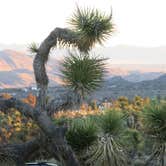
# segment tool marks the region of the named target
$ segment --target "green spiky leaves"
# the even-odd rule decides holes
[[[106,14],[101,13],[96,9],[90,9],[88,8],[84,9],[80,9],[78,6],[77,9],[72,18],[71,18],[69,23],[71,24],[74,31],[78,32],[80,41],[79,39],[78,46],[79,50],[83,52],[88,52],[94,45],[96,43],[102,44],[108,37],[112,34],[114,27],[111,21],[112,17],[112,13],[110,16],[104,15]]]
[[[38,45],[34,42],[32,42],[28,47],[29,51],[32,53],[37,53],[38,51]]]
[[[116,142],[116,140],[111,137],[107,135],[101,137],[96,144],[96,145],[91,146],[89,149],[88,154],[87,153],[85,157],[86,161],[86,165],[103,166],[127,166],[127,158],[124,152],[122,147]]]
[[[113,136],[120,135],[118,134],[122,131],[124,123],[123,124],[124,119],[124,115],[119,112],[116,110],[107,110],[105,114],[101,116],[101,120],[100,125],[102,129],[105,134],[109,134]]]
[[[66,57],[62,63],[62,67],[61,71],[63,76],[64,83],[70,88],[72,89],[83,97],[87,94],[95,90],[100,86],[103,81],[104,74],[105,70],[105,63],[104,63],[106,59],[95,57],[97,56],[84,55],[76,53],[75,54],[71,53],[70,54],[70,55]]]
[[[166,140],[166,104],[151,104],[151,105],[145,108],[144,111],[144,121],[145,127],[147,134],[148,134],[155,138],[160,142],[163,141],[165,142]]]
[[[66,136],[69,144],[77,151],[81,151],[82,150],[93,144],[94,141],[97,140],[97,128],[94,122],[89,118],[84,118],[86,119],[76,119],[72,121],[71,126],[68,131]]]

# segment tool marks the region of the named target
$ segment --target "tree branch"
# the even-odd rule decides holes
[[[55,113],[59,111],[71,109],[71,108],[78,109],[78,107],[79,107],[81,103],[81,99],[79,94],[74,93],[73,91],[68,90],[66,91],[62,94],[60,92],[58,95],[57,93],[55,98],[51,99],[52,100],[48,102],[47,109],[48,114],[51,116]]]
[[[66,160],[65,163],[66,161],[66,166],[71,166],[67,163],[72,163],[72,166],[79,166],[78,160],[76,158],[70,146],[68,146],[66,141],[65,139],[65,135],[67,128],[65,127],[56,127],[53,123],[50,118],[47,114],[47,112],[40,111],[40,109],[39,107],[33,108],[27,104],[13,98],[9,99],[2,99],[1,97],[0,102],[0,109],[4,109],[15,108],[19,111],[26,116],[31,117],[34,121],[39,127],[43,132],[45,135],[45,137],[49,139],[51,143],[50,146],[52,146],[52,148],[51,155],[55,158],[57,158],[58,155],[64,156]],[[17,146],[18,145],[11,145],[12,148],[16,149],[16,153],[14,154],[20,153],[20,152],[25,145],[21,145]],[[7,154],[5,153],[4,153],[3,149],[0,149],[0,152],[3,154]],[[31,151],[31,148],[28,145],[27,148],[30,148],[29,150]],[[5,150],[9,151],[13,151],[9,149],[11,148]],[[14,156],[13,157],[15,160],[18,159]],[[9,158],[11,157],[9,152]],[[21,146],[21,150],[20,148]],[[18,153],[17,151],[18,149]]]
[[[57,46],[58,42],[59,43],[62,45],[76,45],[76,44],[78,40],[78,35],[73,31],[69,29],[64,28],[55,28],[44,41],[43,41],[38,50],[34,60],[33,63],[34,72],[37,85],[39,93],[37,103],[38,106],[40,106],[40,109],[44,111],[46,108],[46,101],[48,81],[48,77],[46,71],[45,65],[48,59],[50,50],[53,47]]]

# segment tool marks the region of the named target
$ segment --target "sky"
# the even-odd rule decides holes
[[[109,14],[112,6],[113,12],[113,22],[115,25],[115,31],[113,35],[105,44],[107,46],[126,45],[130,45],[148,47],[153,47],[162,46],[166,45],[166,23],[165,19],[166,13],[165,6],[166,8],[166,0],[0,0],[0,44],[25,44],[30,43],[34,41],[39,43],[56,27],[67,27],[67,19],[69,19],[76,7],[76,4],[82,7],[88,7],[86,6],[97,8],[104,12]]]

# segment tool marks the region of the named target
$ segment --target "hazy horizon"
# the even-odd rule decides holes
[[[63,0],[59,1],[51,0],[41,0],[43,1],[35,0],[17,0],[13,1],[7,0],[1,0],[0,3],[1,10],[0,11],[1,28],[0,35],[0,50],[8,49],[26,52],[28,55],[27,49],[28,45],[33,42],[41,43],[55,27],[64,27],[68,26],[67,21],[72,15],[77,5],[80,7],[85,7],[96,8],[109,15],[112,7],[113,17],[113,22],[115,25],[115,31],[109,39],[103,46],[97,46],[93,49],[95,53],[110,59],[109,64],[156,64],[163,65],[163,70],[166,71],[166,38],[165,33],[166,25],[164,16],[166,15],[165,4],[166,6],[166,1],[160,0],[133,0],[135,1],[127,0],[93,0],[89,1],[85,0]],[[65,53],[57,49],[56,54],[60,58],[67,53]]]
[[[85,0],[63,0],[59,1],[51,0],[23,0],[25,1],[19,0],[12,1],[10,0],[0,0],[0,21],[1,19],[0,43],[5,44],[27,44],[33,42],[42,42],[45,37],[56,27],[64,27],[68,26],[67,21],[71,16],[73,12],[76,8],[76,4],[81,7],[85,7],[96,8],[106,13],[106,14],[110,14],[112,6],[113,14],[113,22],[115,25],[115,31],[108,41],[104,44],[105,46],[126,45],[133,45],[138,46],[153,47],[166,45],[166,40],[165,31],[166,27],[165,18],[166,12],[165,8],[166,4],[166,1],[160,0],[133,0],[135,1],[127,0],[93,0],[89,1]]]
[[[109,61],[110,64],[158,64],[165,65],[165,69],[163,70],[166,70],[166,46],[154,47],[144,47],[140,46],[122,45],[116,45],[118,46],[106,47],[95,47],[92,51],[93,54],[94,52],[97,56],[98,55],[111,59]],[[20,51],[26,54],[30,54],[28,51],[28,44],[26,45],[4,45],[0,44],[0,51],[7,50]],[[65,56],[63,55],[67,55],[68,53],[67,49],[56,49],[53,54],[52,57],[56,57],[57,59],[61,59]],[[56,56],[53,55],[55,54]]]

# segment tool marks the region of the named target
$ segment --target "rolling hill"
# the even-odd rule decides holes
[[[26,54],[28,53],[13,50],[5,49],[7,50],[0,51],[0,88],[19,88],[31,86],[34,86],[35,84],[32,65],[33,60],[33,56],[31,55]],[[108,61],[108,68],[107,66],[108,73],[106,77],[106,79],[111,78],[115,76],[120,76],[125,80],[132,82],[138,82],[146,80],[152,80],[157,78],[163,74],[163,72],[160,72],[161,65],[144,65],[138,64],[140,65],[128,64],[112,64]],[[51,56],[47,65],[48,74],[50,79],[50,86],[54,86],[58,84],[61,84],[59,68],[59,61],[63,58],[59,56],[52,57],[54,56]],[[56,51],[56,55],[62,55],[67,53],[63,52],[60,52],[59,49],[57,53]],[[159,69],[155,71],[151,69]],[[145,68],[145,73],[144,71]]]
[[[33,59],[33,57],[22,52],[19,52],[11,50],[3,50],[5,51],[0,51],[0,87],[3,88],[12,88],[32,86],[35,84],[32,65]],[[50,84],[54,84],[60,83],[60,82],[57,71],[58,65],[57,61],[51,59],[49,62],[47,69],[49,74],[50,82]]]
[[[120,96],[127,96],[128,98],[132,98],[137,95],[144,97],[149,97],[153,98],[157,96],[166,97],[166,74],[164,74],[159,77],[155,79],[138,82],[131,82],[126,80],[121,77],[117,76],[117,77],[110,78],[107,80],[105,82],[100,89],[99,89],[91,95],[91,98],[95,98],[101,100],[104,98],[108,98],[106,99],[112,98],[114,99]]]

